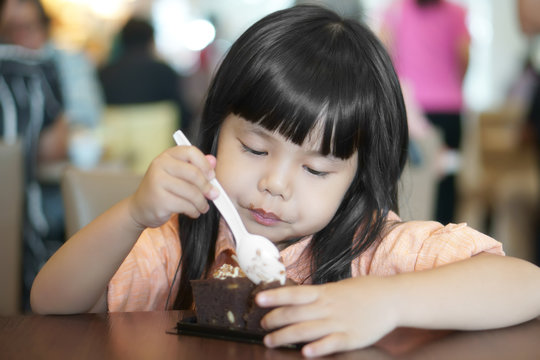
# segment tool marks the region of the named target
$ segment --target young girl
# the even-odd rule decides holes
[[[264,327],[272,332],[264,338],[269,347],[304,341],[303,355],[312,356],[369,346],[398,326],[433,328],[478,329],[501,327],[525,321],[540,315],[540,269],[525,261],[504,257],[500,243],[462,224],[444,226],[435,222],[401,222],[396,214],[398,182],[407,154],[407,123],[399,84],[389,58],[380,43],[365,26],[315,6],[301,6],[270,14],[247,30],[230,49],[212,83],[206,100],[198,146],[177,146],[166,151],[153,161],[137,191],[78,232],[49,260],[35,280],[31,300],[36,313],[62,313],[179,309],[192,307],[190,280],[205,277],[216,267],[230,260],[234,245],[227,227],[210,201],[218,195],[208,180],[217,177],[231,198],[249,232],[269,237],[280,249],[288,277],[304,285],[259,293],[257,300],[261,306],[278,306],[261,321]]]

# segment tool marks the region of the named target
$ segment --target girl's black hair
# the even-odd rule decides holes
[[[204,153],[216,154],[218,136],[222,122],[231,113],[278,133],[299,146],[317,125],[323,124],[323,136],[321,152],[345,159],[358,152],[358,171],[334,217],[326,227],[314,235],[308,250],[311,256],[311,282],[323,283],[351,277],[351,261],[368,248],[381,235],[389,210],[397,211],[398,181],[406,159],[408,139],[406,113],[399,83],[388,54],[373,33],[364,25],[355,20],[342,18],[333,12],[317,6],[301,5],[271,14],[254,24],[233,44],[211,83],[204,109],[197,144]],[[175,304],[175,308],[190,308],[192,301],[189,280],[203,277],[213,262],[219,218],[216,208],[212,205],[210,211],[196,220],[183,216],[179,217],[182,252],[180,289]]]

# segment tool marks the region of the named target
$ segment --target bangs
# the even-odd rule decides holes
[[[357,79],[363,79],[365,74],[357,73],[365,68],[358,65],[359,56],[351,41],[347,41],[345,34],[340,28],[333,25],[320,28],[305,29],[314,32],[319,32],[321,36],[313,36],[317,41],[301,44],[289,42],[286,36],[269,51],[261,51],[265,56],[255,56],[250,60],[258,65],[247,67],[257,71],[247,71],[236,79],[234,95],[231,99],[230,112],[240,116],[248,121],[259,124],[270,131],[275,131],[297,145],[302,145],[315,129],[321,129],[320,147],[319,151],[324,155],[330,154],[341,159],[346,159],[353,155],[360,147],[366,112],[364,106],[365,102],[357,99],[369,99],[369,94],[359,94],[366,85],[359,86]],[[349,61],[344,66],[344,59]]]

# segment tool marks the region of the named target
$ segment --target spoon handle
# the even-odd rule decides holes
[[[216,178],[215,178],[210,181],[219,191],[219,196],[213,200],[214,203],[229,226],[234,236],[237,247],[243,237],[247,235],[247,231],[235,207],[223,188]],[[179,129],[172,135],[177,145],[181,145],[190,146],[191,144],[185,135]]]

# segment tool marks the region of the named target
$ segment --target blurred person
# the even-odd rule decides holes
[[[22,234],[24,247],[23,270],[23,285],[22,306],[24,310],[29,310],[29,293],[34,277],[48,258],[64,242],[63,210],[58,186],[52,187],[39,181],[38,168],[41,164],[66,158],[68,127],[64,113],[63,102],[57,70],[53,61],[41,52],[4,42],[7,20],[14,20],[18,5],[17,0],[8,0],[1,3],[2,9],[0,21],[0,31],[3,40],[0,44],[0,139],[8,144],[21,140],[24,157],[24,198],[25,204]]]
[[[461,114],[463,107],[462,84],[468,66],[469,54],[470,36],[465,23],[466,11],[460,6],[445,0],[400,0],[393,3],[386,9],[382,23],[381,35],[391,54],[400,80],[410,88],[417,102],[429,121],[437,128],[441,130],[446,149],[442,152],[439,160],[440,176],[436,198],[435,219],[444,224],[455,222],[455,212],[458,194],[456,186],[456,173],[459,167],[459,153],[462,136],[462,125]]]
[[[53,60],[59,74],[60,87],[65,103],[65,110],[67,118],[71,125],[77,125],[91,128],[96,126],[100,120],[103,103],[103,98],[95,67],[83,51],[68,51],[59,48],[50,38],[50,28],[51,20],[39,0],[17,0],[12,16],[7,25],[7,41],[31,49],[42,51]]]
[[[540,32],[540,1],[536,0],[517,0],[519,20],[522,30],[525,34],[532,35],[536,34]]]
[[[124,26],[119,35],[120,46],[118,58],[100,69],[99,76],[104,93],[106,104],[111,105],[119,105],[138,104],[165,101],[171,101],[175,103],[180,117],[178,127],[188,133],[191,125],[191,112],[184,100],[181,88],[181,78],[175,70],[155,55],[154,34],[153,26],[147,20],[132,18]]]

